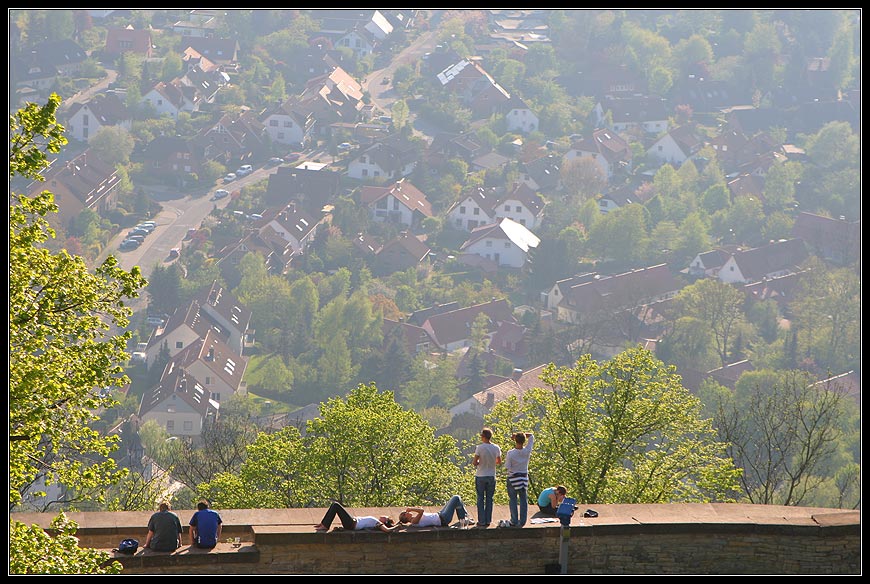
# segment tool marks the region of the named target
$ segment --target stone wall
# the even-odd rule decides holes
[[[531,523],[520,529],[495,529],[411,528],[387,534],[379,532],[315,532],[312,526],[319,521],[324,509],[220,510],[225,522],[224,537],[240,536],[239,548],[223,542],[213,550],[192,549],[186,545],[171,554],[140,550],[134,557],[114,554],[124,567],[124,574],[347,574],[364,575],[387,574],[455,575],[476,574],[538,574],[557,573],[599,575],[726,575],[749,574],[796,575],[859,575],[861,571],[860,511],[729,504],[678,504],[670,505],[600,505],[598,518],[582,518],[576,513],[568,529],[556,523]],[[70,513],[79,526],[80,545],[109,550],[125,537],[145,538],[142,529],[151,513]],[[16,519],[48,527],[53,514],[21,514]],[[396,509],[352,509],[353,514],[391,514],[396,517]],[[184,525],[190,511],[178,511]],[[498,508],[493,517],[500,518],[507,508]],[[564,567],[560,562],[560,550],[565,549]]]

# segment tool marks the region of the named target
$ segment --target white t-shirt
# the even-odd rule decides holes
[[[476,446],[475,455],[479,456],[479,465],[476,467],[475,476],[496,476],[496,459],[501,456],[501,450],[498,445],[490,443],[481,443]]]
[[[361,517],[356,517],[356,522],[355,530],[359,530],[375,528],[381,523],[379,519],[373,516],[363,516]]]
[[[417,525],[420,527],[435,526],[442,526],[441,516],[436,512],[432,512],[426,513],[424,512],[421,517]]]

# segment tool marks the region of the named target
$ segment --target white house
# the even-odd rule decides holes
[[[697,153],[704,144],[691,126],[681,126],[672,129],[657,140],[647,150],[647,155],[658,160],[662,163],[669,163],[677,167],[681,166],[685,161]]]
[[[295,201],[291,201],[288,205],[281,209],[275,209],[270,211],[256,224],[261,237],[271,237],[274,233],[283,240],[289,243],[294,253],[301,253],[312,244],[317,233],[320,223],[305,212]]]
[[[508,131],[518,132],[526,134],[535,131],[539,129],[539,121],[538,117],[528,106],[523,100],[515,96],[511,96],[510,100],[499,107],[505,112],[505,118],[507,125]]]
[[[171,436],[193,437],[201,435],[205,424],[216,419],[221,404],[211,398],[209,390],[191,373],[171,361],[165,371],[158,385],[145,391],[141,401],[138,416],[142,423],[153,420]]]
[[[141,102],[149,105],[153,107],[158,117],[167,114],[177,121],[179,112],[193,112],[198,110],[198,105],[196,100],[195,89],[191,87],[179,86],[169,83],[161,82],[156,85],[143,96]]]
[[[798,267],[809,257],[805,244],[801,239],[779,240],[761,247],[734,252],[717,273],[718,279],[726,283],[742,283],[757,282],[765,278],[771,279],[797,271]]]
[[[462,245],[460,249],[463,253],[477,255],[494,262],[500,267],[520,268],[524,266],[531,249],[539,245],[540,239],[524,226],[508,218],[502,218],[497,223],[481,226],[473,230],[469,238]]]
[[[496,222],[496,216],[493,209],[498,199],[495,189],[486,189],[482,187],[477,187],[451,206],[447,212],[448,221],[454,228],[471,231],[482,225],[487,225]]]
[[[89,138],[98,133],[102,128],[115,126],[130,130],[132,123],[132,117],[123,102],[113,93],[104,93],[96,96],[86,103],[76,103],[72,105],[67,113],[68,118],[64,125],[70,137],[78,141],[87,142]]]
[[[273,143],[296,146],[305,144],[308,140],[308,136],[312,123],[312,115],[302,113],[294,108],[289,100],[285,102],[273,110],[267,112],[262,121]]]
[[[369,185],[361,188],[360,193],[360,202],[368,208],[372,219],[379,222],[387,221],[410,226],[416,225],[425,218],[432,217],[433,213],[431,205],[423,193],[407,180],[403,178],[387,187],[382,187]]]
[[[408,147],[404,140],[400,139],[390,139],[374,144],[348,163],[347,177],[361,180],[368,180],[381,178],[389,180],[396,180],[410,175],[415,168],[418,158],[416,151]]]
[[[496,219],[508,218],[531,230],[539,227],[543,219],[543,211],[546,204],[526,183],[519,182],[498,201],[493,208]]]
[[[632,153],[628,143],[612,130],[598,128],[589,135],[573,143],[570,149],[565,155],[565,161],[580,157],[591,157],[602,169],[609,180],[613,179],[616,174],[630,172],[632,161]]]

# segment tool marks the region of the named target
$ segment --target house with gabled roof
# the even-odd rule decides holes
[[[460,348],[471,346],[471,331],[476,318],[482,313],[487,317],[488,321],[486,334],[489,339],[503,322],[516,322],[507,299],[493,299],[488,302],[429,315],[420,326],[426,330],[432,338],[439,349],[450,352]]]
[[[290,244],[291,248],[296,255],[303,253],[313,244],[321,225],[328,225],[332,216],[326,215],[316,218],[310,215],[295,202],[291,200],[286,206],[277,208],[270,208],[263,212],[263,218],[258,220],[255,225],[261,237],[268,238],[274,234]]]
[[[171,27],[172,32],[183,37],[200,37],[204,38],[216,36],[217,31],[221,24],[222,20],[218,16],[217,12],[205,10],[190,10],[184,18],[173,23]]]
[[[496,354],[509,360],[516,365],[523,365],[528,360],[529,352],[529,345],[526,336],[527,328],[518,323],[512,322],[502,322],[493,334],[489,343],[489,349]]]
[[[147,144],[142,154],[143,164],[146,169],[163,175],[174,174],[178,176],[182,185],[187,175],[200,173],[203,164],[208,160],[203,141],[192,138],[177,136],[157,136]]]
[[[576,277],[576,280],[559,284],[558,290],[552,290],[548,299],[548,307],[556,304],[557,320],[570,323],[590,322],[594,320],[610,319],[613,315],[672,298],[679,292],[680,286],[669,270],[666,263],[608,276],[601,276],[597,274],[586,274]]]
[[[230,331],[214,319],[203,307],[200,301],[194,299],[183,307],[174,311],[163,325],[154,328],[147,342],[145,362],[149,367],[154,364],[161,351],[166,350],[171,358],[210,332],[226,343],[230,341]]]
[[[432,207],[425,194],[406,179],[402,178],[385,187],[370,185],[363,186],[359,191],[359,197],[361,205],[369,210],[370,217],[375,221],[397,223],[409,226],[417,226],[426,218],[433,217]]]
[[[211,392],[198,380],[184,368],[171,361],[165,369],[160,381],[157,385],[145,390],[137,415],[141,423],[153,420],[171,436],[194,437],[201,435],[205,425],[217,419],[220,408],[219,402],[211,398]]]
[[[510,378],[499,382],[473,395],[450,409],[450,413],[454,416],[464,413],[470,413],[482,417],[491,412],[496,404],[511,397],[517,397],[521,402],[523,397],[530,389],[545,387],[540,377],[546,365],[539,365],[529,370],[516,369]]]
[[[391,332],[397,332],[403,341],[407,354],[413,357],[421,353],[428,353],[435,345],[434,341],[427,330],[423,327],[400,320],[396,321],[385,317],[383,321],[382,327],[384,342],[389,342]]]
[[[300,112],[313,115],[321,133],[326,132],[330,124],[337,122],[357,122],[364,104],[362,86],[342,68],[337,66],[330,73],[318,76],[308,80],[302,93],[298,96],[295,106]]]
[[[262,234],[258,232],[248,232],[241,236],[239,240],[224,246],[216,255],[216,263],[225,282],[231,287],[237,286],[242,279],[238,267],[243,258],[249,253],[253,253],[262,257],[269,273],[276,275],[285,275],[289,270],[293,261],[298,255],[294,250],[290,242],[282,238],[271,230],[265,230]]]
[[[560,169],[562,165],[562,157],[550,153],[546,153],[528,160],[519,162],[520,180],[528,186],[531,190],[538,192],[552,192],[561,188],[561,178]]]
[[[449,224],[457,229],[471,231],[482,225],[487,225],[496,222],[495,208],[500,198],[495,188],[475,187],[464,192],[461,198],[450,206],[446,213]]]
[[[150,59],[153,54],[153,47],[151,33],[149,30],[136,30],[131,23],[124,28],[116,27],[110,27],[107,29],[106,42],[104,48],[104,54],[112,56],[118,56],[124,53],[129,52],[139,55],[146,59]]]
[[[32,197],[45,190],[51,191],[54,196],[54,202],[58,207],[58,212],[49,214],[47,219],[52,226],[66,228],[85,208],[102,215],[116,207],[120,180],[115,168],[105,163],[92,153],[89,147],[81,154],[63,163],[55,160],[43,174],[45,181],[35,181],[27,187],[28,196]]]
[[[310,142],[315,120],[313,114],[309,111],[303,111],[297,107],[296,99],[288,99],[275,107],[265,110],[261,120],[274,143],[302,147]]]
[[[655,191],[644,187],[646,181],[630,179],[628,181],[609,189],[598,198],[599,210],[602,214],[606,214],[612,211],[630,204],[639,204],[644,205],[655,195]]]
[[[142,96],[141,103],[153,107],[157,116],[168,115],[174,120],[178,120],[178,114],[182,112],[193,112],[198,111],[201,100],[194,88],[182,85],[178,80],[171,82],[159,82],[155,85]]]
[[[398,134],[395,134],[366,148],[348,162],[347,176],[359,180],[370,180],[374,179],[397,180],[410,175],[415,169],[419,155],[417,147],[407,139]]]
[[[119,127],[129,130],[132,125],[132,115],[122,101],[113,93],[104,93],[95,95],[91,100],[83,103],[79,102],[74,103],[65,113],[66,121],[64,125],[70,138],[80,141],[86,142],[103,128],[108,127]]]
[[[720,248],[719,248],[697,254],[690,264],[686,271],[687,274],[694,277],[717,277],[718,272],[731,256],[732,251]]]
[[[181,46],[186,48],[190,47],[216,64],[220,66],[224,66],[234,64],[239,61],[239,56],[240,46],[238,40],[234,39],[227,39],[212,37],[190,36],[182,36]]]
[[[463,262],[466,255],[477,256],[494,262],[498,267],[521,268],[525,265],[530,251],[540,245],[540,239],[526,227],[507,217],[503,217],[488,225],[483,225],[473,229],[468,238],[460,247],[462,254],[459,258]]]
[[[194,296],[194,300],[198,301],[203,310],[217,325],[214,330],[226,331],[228,336],[224,342],[234,351],[241,355],[243,354],[252,314],[250,310],[216,280],[210,286],[204,287]]]
[[[604,127],[604,120],[609,112],[612,122],[610,129],[618,133],[624,133],[639,130],[646,134],[656,135],[667,131],[669,127],[669,116],[666,99],[654,96],[642,96],[620,97],[607,96],[596,104],[592,111],[597,126]]]
[[[199,338],[172,357],[165,369],[170,370],[175,367],[182,368],[200,382],[211,399],[217,402],[225,401],[237,394],[245,394],[247,389],[242,380],[247,366],[247,359],[236,353],[220,340],[218,333],[210,329],[203,338]]]
[[[786,240],[780,240],[760,247],[734,252],[718,272],[718,279],[726,283],[750,283],[759,281],[765,278],[772,278],[788,274],[799,270],[800,265],[808,259],[809,255],[804,240],[797,238]]]
[[[494,206],[493,211],[496,219],[503,218],[508,218],[531,230],[539,227],[542,223],[546,202],[532,189],[525,182],[517,182],[500,197]]]
[[[228,166],[232,166],[265,157],[270,151],[269,133],[254,113],[249,111],[235,113],[225,113],[214,125],[204,128],[196,137],[204,144],[212,159]]]
[[[763,204],[765,202],[764,193],[764,178],[757,175],[749,174],[741,174],[728,181],[727,185],[732,203],[741,198],[746,198],[759,201]]]
[[[663,163],[668,163],[678,168],[687,160],[696,155],[704,145],[704,141],[697,132],[694,124],[685,124],[671,129],[655,141],[646,151],[648,157],[654,158]]]
[[[857,220],[851,221],[842,216],[836,219],[801,211],[795,218],[791,233],[793,237],[802,239],[815,254],[824,259],[842,265],[848,264],[855,261],[860,257],[861,245],[861,222]]]
[[[598,128],[577,140],[573,143],[564,157],[566,161],[575,158],[590,157],[600,166],[608,180],[612,180],[617,176],[625,175],[632,167],[632,153],[628,143],[612,130]]]
[[[526,134],[538,130],[540,126],[539,118],[526,103],[524,100],[515,95],[511,95],[510,98],[499,106],[504,113],[508,131]]]
[[[443,303],[436,303],[435,305],[422,309],[416,311],[410,314],[406,320],[410,323],[421,327],[430,317],[462,308],[456,300],[451,302]]]
[[[58,40],[47,40],[39,43],[33,47],[32,52],[36,54],[38,58],[53,67],[60,76],[73,77],[79,73],[88,57],[86,51],[72,39],[62,39]]]
[[[761,302],[767,300],[772,300],[776,302],[781,313],[787,312],[790,303],[796,296],[801,280],[809,271],[803,270],[770,278],[764,278],[760,281],[744,285],[742,289],[748,299],[754,302]]]
[[[293,201],[313,218],[323,215],[325,206],[333,202],[339,193],[341,186],[341,175],[337,172],[324,169],[316,170],[308,168],[282,166],[269,175],[267,189],[263,199],[268,206],[282,207]]]
[[[374,271],[378,276],[388,275],[398,271],[404,271],[411,268],[416,268],[426,263],[432,249],[419,237],[402,230],[398,236],[387,242],[376,251],[375,267]]]

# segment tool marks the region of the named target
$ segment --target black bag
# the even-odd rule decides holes
[[[135,554],[138,549],[139,544],[138,540],[134,539],[123,539],[120,543],[117,549],[118,552],[125,554],[131,555]]]

